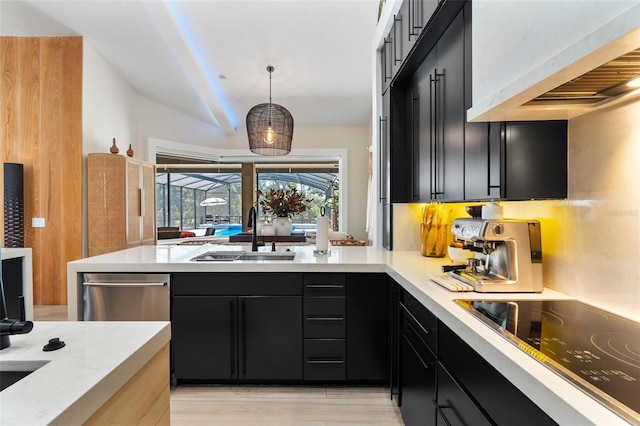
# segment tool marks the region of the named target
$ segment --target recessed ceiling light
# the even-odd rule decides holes
[[[640,87],[640,77],[638,77],[632,80],[627,83],[627,86],[632,88],[636,88]]]

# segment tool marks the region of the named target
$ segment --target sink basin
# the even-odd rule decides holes
[[[2,361],[0,364],[0,391],[2,391],[14,384],[48,363],[48,361]]]
[[[209,251],[191,259],[191,261],[219,262],[240,260],[269,261],[292,261],[295,257],[295,253],[291,252],[256,252],[234,251]]]
[[[209,251],[191,259],[191,261],[203,261],[214,262],[229,261],[233,261],[237,259],[245,253],[244,251]]]
[[[283,261],[292,261],[295,257],[295,253],[291,252],[246,252],[241,256],[240,256],[239,260],[270,260],[274,261],[278,260]]]

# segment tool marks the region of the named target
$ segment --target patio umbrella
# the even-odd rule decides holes
[[[226,200],[220,198],[214,197],[212,198],[208,198],[204,200],[200,203],[200,206],[214,206],[223,205],[227,204]]]

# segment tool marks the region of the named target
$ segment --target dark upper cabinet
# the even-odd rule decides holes
[[[469,201],[494,199],[515,200],[538,199],[561,199],[567,197],[567,169],[568,137],[566,121],[528,121],[519,122],[465,123],[464,133],[464,199]],[[471,66],[471,29],[472,21],[470,2],[465,5],[465,27],[464,31],[465,43],[465,109],[472,107],[471,90],[472,71]]]
[[[459,200],[463,199],[464,137],[465,111],[464,106],[464,21],[463,14],[459,13],[414,74],[406,101],[409,111],[405,115],[410,135],[408,143],[412,146],[413,165],[411,201],[448,200]]]
[[[413,45],[407,32],[406,44],[411,50],[400,71],[396,74],[384,101],[391,108],[384,127],[388,131],[382,139],[388,148],[381,176],[385,190],[384,201],[395,203],[409,202],[550,199],[559,199],[567,197],[567,121],[553,121],[471,123],[466,121],[466,110],[472,106],[472,36],[471,2],[443,1],[434,6],[435,11],[425,23],[424,16],[430,15],[419,11],[429,2],[405,0],[402,10],[402,25],[412,29],[415,14],[423,13],[423,28],[419,35],[413,35]]]
[[[567,165],[568,157],[567,134],[567,121],[546,121],[544,122],[505,122],[505,155],[505,167],[503,187],[504,198],[512,200],[555,198],[567,198]]]

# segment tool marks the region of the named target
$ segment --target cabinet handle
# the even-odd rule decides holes
[[[317,316],[307,316],[306,320],[311,321],[343,321],[345,317],[339,316],[331,317],[325,316],[321,317]]]
[[[234,364],[235,366],[235,353],[234,349],[236,341],[235,340],[235,316],[234,301],[230,299],[229,303],[230,307],[230,339],[231,343],[230,348],[230,365],[231,377],[233,378],[235,371]]]
[[[307,358],[306,363],[309,364],[344,364],[344,360],[341,358]]]
[[[340,284],[335,284],[337,285],[331,284],[309,284],[308,283],[307,288],[344,288],[344,285]]]
[[[382,202],[386,199],[385,192],[382,186],[386,184],[383,179],[383,151],[386,152],[386,129],[383,129],[383,126],[386,125],[387,118],[380,117],[379,120],[380,144],[379,161],[379,190],[380,194],[379,201]],[[386,154],[384,156],[386,159]]]
[[[139,212],[139,216],[144,216],[144,212],[145,208],[144,203],[144,190],[143,188],[139,188]]]
[[[241,300],[241,308],[242,326],[241,330],[242,336],[242,369],[243,379],[246,374],[246,355],[247,351],[246,344],[246,317],[245,300],[243,297]]]
[[[390,69],[387,69],[387,65],[389,65],[389,63],[388,59],[390,56],[388,51],[387,50],[388,46],[384,46],[384,77],[386,82],[386,80],[390,80],[392,79]],[[385,45],[390,44],[392,43],[391,39],[385,38],[384,37],[384,41]],[[392,47],[394,46],[389,46]]]
[[[402,40],[402,36],[398,37],[396,23],[400,23],[400,30],[402,29],[401,25],[402,21],[402,16],[394,15],[394,23],[392,28],[393,36],[393,51],[394,65],[403,60],[402,55],[398,58],[397,51],[397,46],[400,45],[401,47]]]
[[[437,199],[438,195],[442,195],[446,192],[440,190],[441,181],[439,178],[442,173],[444,181],[444,159],[441,154],[439,156],[439,144],[444,142],[444,125],[440,121],[443,115],[439,108],[441,99],[440,89],[441,80],[446,74],[438,72],[436,67],[432,76],[430,76],[430,80],[433,84],[433,100],[432,104],[433,118],[432,132],[433,134],[432,153],[431,194],[432,199]],[[441,138],[439,132],[443,133]],[[440,162],[442,162],[442,167],[440,167]]]
[[[410,0],[409,5],[409,25],[410,23],[409,40],[413,36],[418,36],[422,27],[420,19],[420,12],[419,10],[422,6],[422,0]]]
[[[436,410],[442,419],[446,424],[447,426],[451,426],[451,424],[442,410],[442,408],[440,407],[435,399],[432,399],[432,401],[434,405]]]
[[[413,166],[412,189],[412,197],[414,201],[420,201],[419,180],[419,170],[420,160],[415,151],[416,149],[416,143],[420,143],[416,136],[416,124],[419,123],[419,98],[412,97],[411,126],[411,154],[414,162]]]

